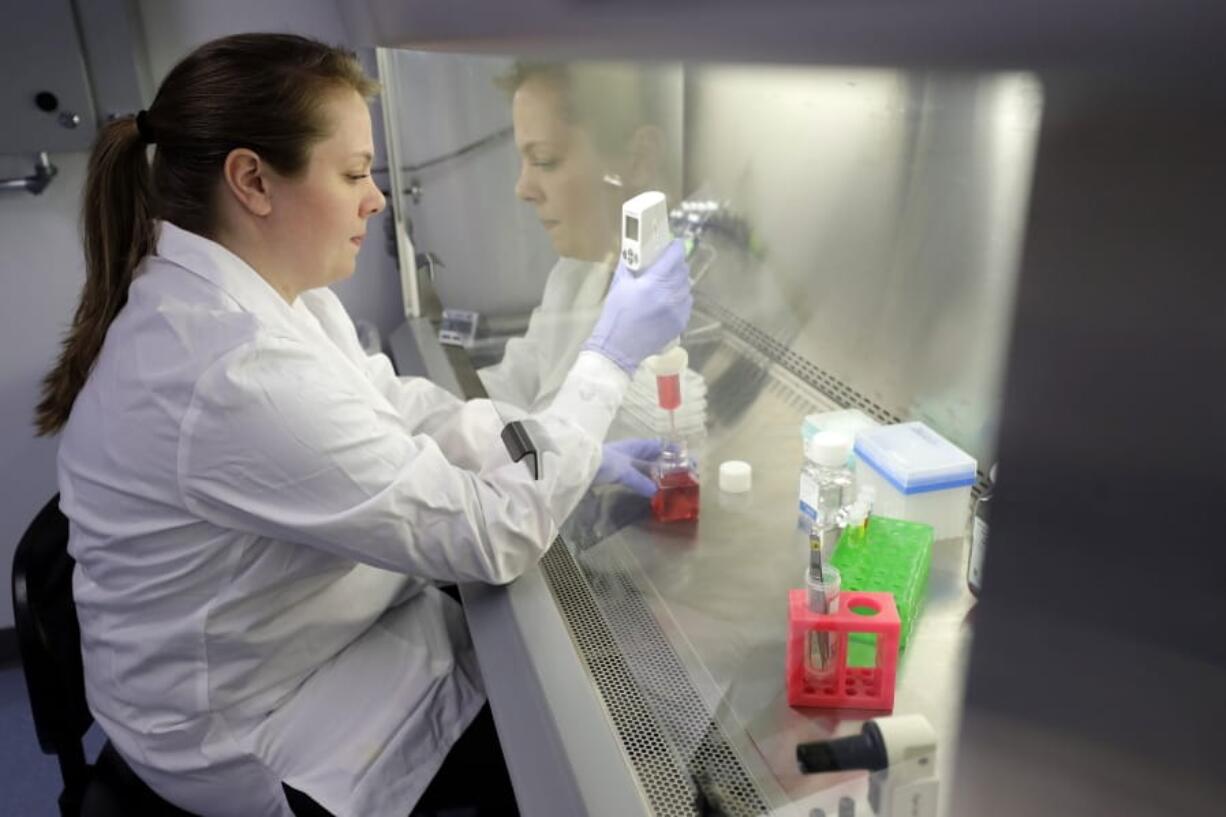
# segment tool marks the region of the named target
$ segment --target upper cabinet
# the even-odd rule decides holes
[[[74,3],[69,0],[0,0],[0,78],[0,154],[29,154],[88,150],[100,123],[115,116],[133,113],[148,102],[150,85],[136,13],[131,0],[91,0]]]

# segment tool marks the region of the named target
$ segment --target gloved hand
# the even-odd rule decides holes
[[[623,263],[619,262],[600,316],[590,337],[582,348],[598,351],[632,375],[644,357],[658,352],[670,341],[678,337],[688,323],[693,302],[683,242],[674,239],[651,266],[645,269],[636,277]]]
[[[605,443],[603,447],[603,459],[594,479],[594,484],[619,484],[644,497],[652,497],[657,491],[655,483],[649,475],[651,465],[660,456],[661,444],[659,439],[639,439],[634,438]]]

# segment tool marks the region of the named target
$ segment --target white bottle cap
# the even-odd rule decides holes
[[[729,493],[744,493],[750,491],[752,484],[752,468],[750,464],[744,461],[731,460],[720,463],[718,479],[720,490]]]
[[[807,458],[823,466],[834,467],[845,465],[854,445],[854,440],[850,435],[835,431],[824,431],[816,434],[809,440],[806,446],[806,454]]]

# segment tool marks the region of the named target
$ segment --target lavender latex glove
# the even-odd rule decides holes
[[[660,351],[667,343],[679,336],[688,323],[693,302],[683,242],[674,239],[654,263],[636,277],[621,261],[615,272],[599,318],[592,333],[583,348],[599,352],[631,375],[645,357]]]
[[[651,465],[660,456],[661,444],[659,439],[641,439],[634,438],[604,443],[602,462],[594,478],[594,484],[618,484],[644,497],[652,497],[657,491],[655,483],[649,474]]]

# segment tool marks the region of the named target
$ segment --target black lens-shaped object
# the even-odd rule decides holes
[[[858,770],[880,771],[889,765],[884,741],[876,724],[870,721],[865,723],[860,734],[836,739],[798,744],[796,751],[797,761],[801,772],[810,774],[833,771]]]

